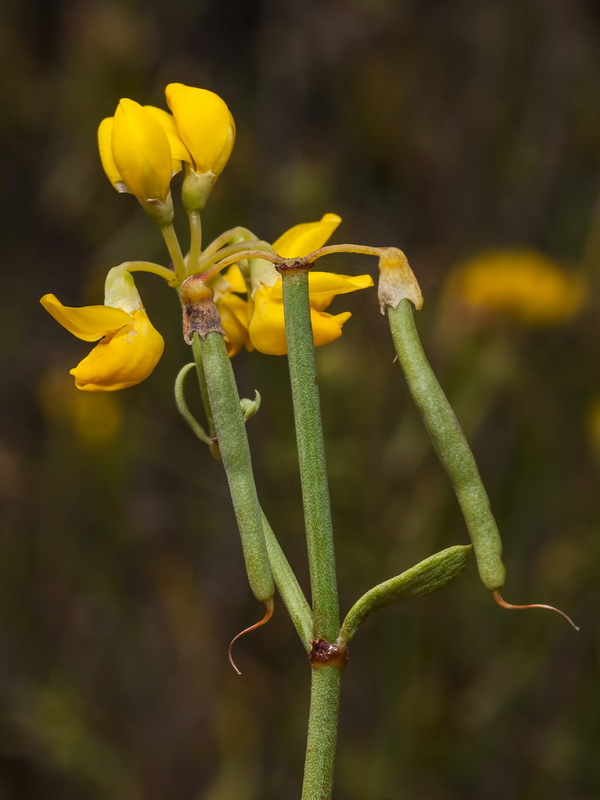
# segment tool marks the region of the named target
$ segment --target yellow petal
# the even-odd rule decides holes
[[[249,328],[250,339],[254,347],[262,353],[273,355],[283,355],[287,353],[283,304],[281,300],[271,301],[271,287],[263,286],[258,288],[254,293],[252,313]]]
[[[78,338],[90,342],[97,341],[109,333],[115,332],[131,323],[131,316],[123,310],[103,305],[80,307],[66,307],[52,294],[46,294],[39,300],[42,305],[61,325]]]
[[[181,169],[181,161],[185,161],[191,163],[191,157],[189,152],[181,139],[173,116],[162,109],[151,105],[146,105],[142,107],[155,118],[166,134],[169,141],[173,163],[180,165],[173,169],[174,173]]]
[[[349,276],[326,272],[309,272],[309,292],[311,308],[321,311],[328,307],[336,295],[356,291],[373,286],[373,278],[369,275]],[[275,299],[282,298],[282,282],[280,281],[273,287],[271,298]]]
[[[231,357],[244,347],[248,349],[253,349],[250,340],[248,329],[250,320],[248,303],[234,293],[228,293],[216,302],[225,334],[225,339],[228,355]]]
[[[320,221],[300,224],[289,229],[273,243],[274,250],[284,258],[297,258],[302,257],[321,247],[326,243],[340,223],[342,218],[335,214],[329,213],[324,215]]]
[[[246,282],[237,264],[234,264],[225,271],[222,276],[229,285],[231,292],[246,293],[247,289]]]
[[[132,315],[129,325],[106,337],[70,372],[74,376],[76,387],[84,391],[113,391],[127,388],[139,383],[149,376],[161,357],[164,347],[164,342],[162,337],[151,324],[145,311],[135,310]]]
[[[332,315],[311,309],[311,320],[313,332],[313,339],[316,347],[329,343],[339,338],[342,333],[342,326],[351,316],[351,312],[343,312],[336,315]]]
[[[194,169],[199,173],[212,172],[216,175],[220,174],[230,154],[235,138],[235,125],[231,114],[225,102],[216,94],[207,90],[188,86],[178,83],[171,83],[165,89],[167,102],[173,114],[181,139],[192,156]]]
[[[287,353],[283,301],[271,298],[272,287],[260,287],[254,294],[254,305],[249,328],[251,342],[257,350],[263,353],[273,355],[283,355]],[[341,336],[343,324],[351,317],[351,312],[344,312],[337,315],[331,315],[311,308],[311,322],[313,330],[313,338],[315,346],[321,346],[335,340]]]
[[[128,190],[142,201],[157,199],[164,203],[169,195],[172,172],[172,157],[168,138],[162,127],[154,116],[134,101],[125,98],[120,101],[115,112],[112,133],[112,153],[115,164]]]
[[[128,190],[124,183],[121,175],[114,161],[112,150],[112,134],[114,118],[109,117],[102,120],[98,129],[98,145],[102,166],[110,182],[117,191],[123,192]]]

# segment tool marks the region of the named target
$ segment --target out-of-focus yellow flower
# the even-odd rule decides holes
[[[529,325],[542,325],[560,323],[572,318],[582,306],[585,296],[585,286],[582,279],[568,274],[555,263],[543,255],[533,250],[507,250],[482,254],[468,261],[454,270],[448,282],[448,298],[452,300],[458,298],[468,306],[477,310],[503,312]]]
[[[152,325],[142,305],[130,275],[117,274],[116,279],[109,274],[107,279],[106,302],[112,302],[116,305],[99,305],[76,308],[63,306],[53,294],[44,295],[40,301],[44,308],[64,327],[77,337],[88,342],[100,340],[96,346],[70,373],[74,376],[76,388],[91,392],[120,390],[139,383],[149,376],[161,357],[164,347],[163,338]]]
[[[234,354],[244,347],[272,355],[287,354],[281,277],[273,265],[265,260],[252,260],[251,277],[252,290],[249,302],[245,301],[237,295],[247,292],[246,284],[237,266],[230,268],[215,286],[215,300],[221,316],[230,355]],[[335,296],[359,290],[374,285],[370,275],[349,276],[323,272],[310,272],[309,277],[309,291],[312,323],[315,346],[324,345],[340,337],[343,325],[351,316],[350,311],[334,315],[324,312]],[[320,221],[300,224],[288,230],[274,242],[273,247],[277,253],[285,258],[300,258],[324,245],[341,222],[341,218],[334,214],[326,214]]]
[[[53,424],[67,426],[74,430],[77,437],[85,447],[95,450],[113,444],[121,431],[123,419],[121,402],[116,395],[107,393],[92,393],[79,392],[73,393],[71,381],[63,371],[53,368],[45,373],[41,378],[38,389],[39,403],[44,414]]]
[[[189,86],[179,83],[171,83],[165,89],[166,100],[173,114],[178,134],[188,153],[187,158],[182,156],[189,164],[182,189],[182,198],[186,210],[199,210],[203,208],[216,180],[224,168],[230,156],[235,140],[235,122],[225,102],[216,94],[208,90]]]
[[[167,132],[170,126],[167,112],[162,112],[164,118],[160,116],[161,110],[144,107],[132,100],[125,98],[119,102],[114,116],[101,121],[98,131],[98,144],[102,165],[109,180],[119,192],[128,192],[136,196],[145,209],[160,224],[170,224],[173,214],[170,192],[170,184],[173,174],[181,169],[180,157],[185,149],[182,145],[178,147],[176,133],[172,138]],[[173,140],[175,149],[173,154],[169,138]]]

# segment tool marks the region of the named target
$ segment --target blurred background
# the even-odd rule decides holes
[[[227,642],[261,613],[248,588],[223,473],[178,417],[172,399],[173,377],[190,356],[181,339],[176,297],[151,275],[137,281],[151,318],[166,340],[165,355],[149,380],[118,395],[77,393],[68,372],[89,350],[46,315],[37,299],[52,291],[68,306],[101,302],[105,271],[126,259],[168,260],[159,235],[131,196],[118,196],[101,172],[95,128],[123,96],[164,107],[163,85],[177,81],[212,89],[225,98],[238,124],[237,146],[203,216],[206,242],[227,228],[243,224],[270,241],[291,225],[337,211],[345,219],[333,240],[399,246],[406,251],[426,296],[417,320],[424,345],[475,451],[504,540],[508,579],[503,595],[512,602],[548,602],[564,608],[582,626],[579,634],[550,612],[507,612],[493,605],[473,566],[442,592],[382,612],[358,632],[345,675],[335,796],[340,800],[538,800],[591,800],[600,796],[598,642],[600,409],[598,303],[600,247],[600,8],[595,0],[268,0],[240,4],[225,0],[4,0],[0,27],[2,222],[0,497],[2,502],[0,577],[0,797],[5,800],[245,800],[298,797],[302,771],[309,679],[305,655],[281,603],[271,625],[237,643],[240,679],[226,661]],[[458,508],[405,388],[373,289],[338,299],[332,310],[354,312],[341,340],[318,351],[343,610],[372,585],[444,547],[468,540]],[[248,425],[262,505],[305,587],[306,561],[286,362],[281,358],[241,352],[234,361],[242,395],[262,392],[263,407]],[[376,272],[373,260],[339,256],[326,267],[349,274]]]

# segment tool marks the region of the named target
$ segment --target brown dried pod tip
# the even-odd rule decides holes
[[[559,609],[550,605],[537,603],[531,604],[514,605],[504,600],[500,594],[499,590],[492,590],[492,596],[497,604],[502,607],[511,610],[520,610],[538,608],[550,610],[555,612],[564,617],[575,630],[579,631],[580,629],[566,613]]]
[[[274,601],[272,597],[264,602],[265,608],[266,609],[265,614],[261,620],[238,633],[231,641],[228,648],[228,657],[231,665],[238,675],[242,675],[235,662],[232,655],[232,648],[235,642],[242,636],[264,625],[269,621],[273,614],[274,608]]]

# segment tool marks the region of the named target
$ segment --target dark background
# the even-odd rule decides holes
[[[427,298],[417,320],[426,348],[473,446],[503,535],[508,573],[505,596],[514,602],[550,602],[565,608],[583,628],[579,634],[550,612],[506,612],[493,605],[473,566],[442,592],[381,613],[358,633],[345,675],[335,796],[340,800],[591,800],[600,796],[598,642],[598,478],[600,435],[598,348],[600,6],[593,0],[402,0],[186,2],[4,0],[0,33],[2,132],[2,286],[0,490],[3,505],[0,568],[0,797],[7,800],[266,800],[299,796],[310,676],[304,653],[281,604],[271,625],[237,643],[241,679],[227,665],[226,644],[261,612],[249,592],[223,474],[173,410],[172,381],[189,354],[181,340],[176,297],[150,275],[138,280],[151,318],[167,339],[165,355],[149,381],[115,396],[77,393],[67,372],[90,348],[60,329],[38,305],[39,296],[52,291],[67,305],[100,302],[106,269],[130,258],[168,261],[158,234],[133,198],[116,195],[100,169],[95,128],[123,96],[164,107],[163,87],[172,80],[213,89],[227,101],[239,126],[236,148],[204,215],[206,240],[239,223],[272,240],[288,227],[332,210],[345,218],[334,240],[401,246],[407,253]],[[318,351],[343,611],[367,588],[443,547],[466,541],[465,527],[393,360],[388,332],[371,290],[338,300],[332,310],[353,310],[342,340]],[[457,263],[481,251],[508,246],[535,248],[587,279],[587,304],[567,324],[533,328],[505,318],[470,319],[443,298],[446,281]],[[249,425],[260,497],[281,542],[306,587],[305,552],[285,359],[242,353],[234,360],[242,394],[263,393],[263,407]],[[352,274],[376,269],[372,260],[340,256],[327,267]]]

